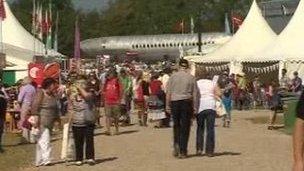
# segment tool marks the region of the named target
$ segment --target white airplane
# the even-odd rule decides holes
[[[198,34],[166,34],[162,35],[153,35],[131,36],[122,36],[104,37],[85,40],[81,42],[81,49],[85,54],[90,56],[105,55],[113,57],[117,57],[120,59],[124,59],[127,57],[136,57],[144,61],[152,61],[168,59],[169,60],[173,60],[180,56],[181,49],[186,52],[189,50],[193,51],[193,49],[198,48],[199,41],[198,38]],[[228,41],[231,37],[231,35],[224,33],[202,33],[201,39],[202,41],[202,53],[207,53],[215,49],[223,44]]]

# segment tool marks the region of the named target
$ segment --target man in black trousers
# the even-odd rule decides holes
[[[174,132],[174,150],[173,155],[182,159],[187,157],[187,149],[189,136],[190,132],[191,120],[197,111],[198,101],[198,90],[196,81],[194,76],[191,75],[189,71],[189,64],[187,60],[181,59],[179,62],[179,68],[178,72],[174,73],[170,78],[167,85],[167,90],[166,101],[168,105],[166,107],[166,111],[172,115],[174,124],[173,128]]]

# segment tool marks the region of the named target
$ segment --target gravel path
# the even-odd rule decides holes
[[[104,129],[98,129],[96,132],[95,143],[97,164],[93,166],[84,165],[79,167],[75,166],[67,166],[63,163],[52,166],[36,168],[35,167],[23,169],[22,170],[34,171],[38,170],[49,171],[87,171],[91,170],[110,171],[133,171],[137,170],[142,171],[194,171],[198,170],[213,171],[287,171],[291,170],[292,160],[292,147],[291,136],[286,135],[280,131],[269,131],[264,124],[254,124],[247,119],[263,116],[268,116],[269,111],[260,111],[256,112],[250,111],[234,112],[232,127],[228,129],[220,127],[216,127],[216,153],[219,155],[213,158],[204,157],[195,157],[195,126],[192,127],[189,146],[190,158],[182,160],[173,158],[171,149],[172,129],[155,129],[151,126],[147,128],[138,127],[137,125],[121,128],[122,135],[109,137],[103,135]],[[53,143],[54,151],[54,159],[59,158],[61,141],[57,141]],[[216,122],[221,125],[219,118]]]

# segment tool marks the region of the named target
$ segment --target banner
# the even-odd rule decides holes
[[[44,77],[44,64],[40,63],[30,63],[28,66],[29,69],[28,72],[29,77],[36,83],[38,87],[40,87],[43,81]]]

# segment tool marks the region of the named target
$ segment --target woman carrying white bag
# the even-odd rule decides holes
[[[94,166],[95,162],[94,137],[95,119],[96,116],[94,112],[94,99],[92,93],[88,90],[87,83],[85,78],[81,78],[76,81],[76,83],[70,87],[69,98],[71,112],[69,112],[71,115],[71,123],[75,148],[75,152],[76,156],[75,157],[76,161],[75,164],[79,166],[83,164],[84,162]],[[69,142],[67,146],[65,146],[69,149]],[[84,150],[85,152],[85,161],[84,158]],[[66,139],[71,139],[70,137]]]
[[[58,109],[56,93],[57,93],[58,84],[56,80],[52,78],[46,78],[42,83],[41,89],[37,91],[32,107],[31,114],[38,116],[38,124],[33,126],[39,128],[39,132],[37,144],[36,149],[36,163],[35,161],[36,166],[46,166],[51,164],[51,142],[50,144],[51,137],[51,133],[55,121],[59,116],[59,109]]]
[[[205,75],[203,79],[198,80],[197,83],[200,94],[199,106],[199,110],[197,116],[197,138],[196,145],[197,155],[202,155],[205,146],[205,152],[208,157],[213,157],[214,155],[215,141],[215,119],[217,116],[216,107],[216,101],[219,100],[220,102],[221,93],[220,89],[217,84],[217,81],[212,81],[211,77],[209,75]],[[204,135],[205,129],[207,129],[206,133],[207,131],[206,143],[204,143]]]

